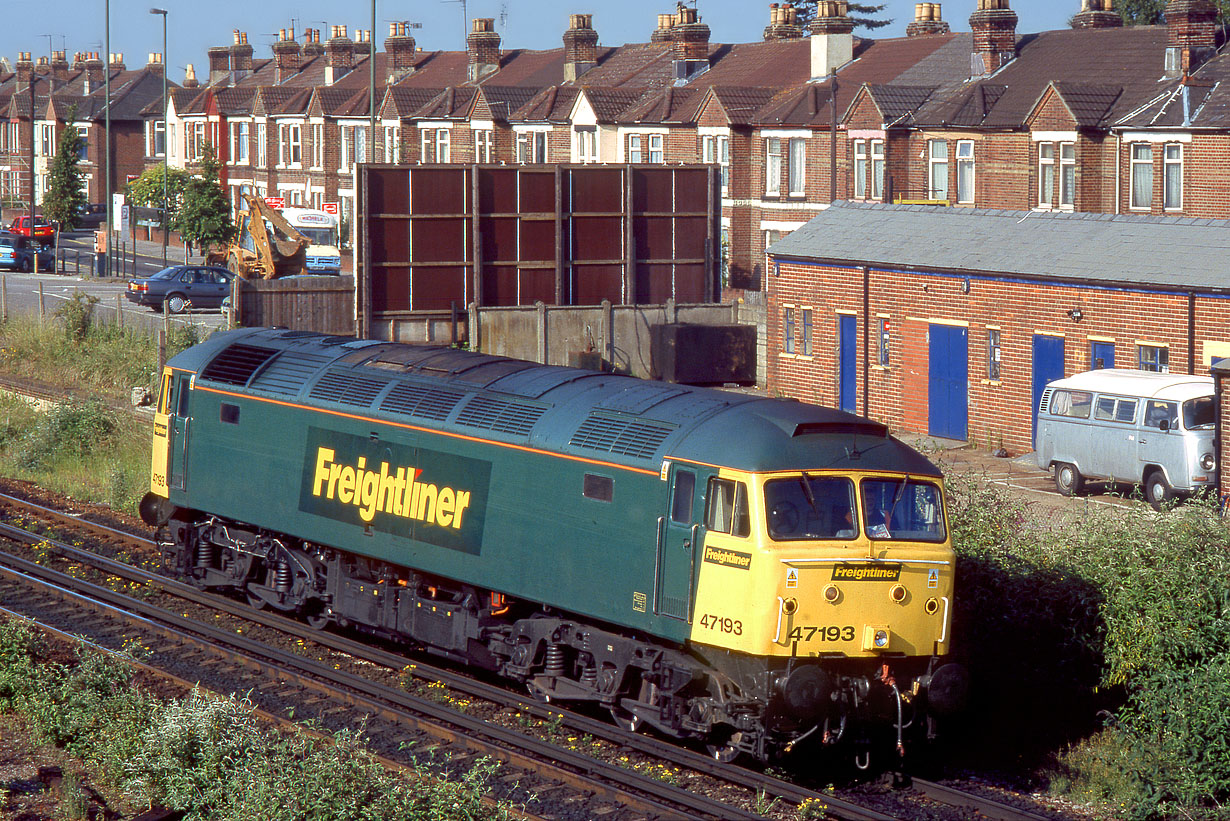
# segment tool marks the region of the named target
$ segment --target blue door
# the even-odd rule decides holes
[[[932,324],[929,327],[929,435],[963,441],[968,439],[968,331],[966,327]]]
[[[1044,389],[1051,382],[1064,377],[1064,338],[1045,335],[1034,335],[1033,340],[1032,390],[1032,403],[1030,411],[1032,430],[1031,439],[1036,445],[1037,419],[1037,409]]]
[[[1091,344],[1091,369],[1109,369],[1115,367],[1115,363],[1114,342],[1094,341]]]
[[[844,411],[856,412],[857,392],[857,317],[853,315],[841,314],[838,317],[838,408]]]

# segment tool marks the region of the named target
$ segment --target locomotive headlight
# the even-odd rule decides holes
[[[933,597],[927,600],[924,604],[924,612],[928,615],[934,615],[939,610],[939,601]]]
[[[904,601],[907,595],[906,590],[903,586],[898,584],[893,586],[890,591],[890,597],[893,602],[900,603]]]
[[[1215,459],[1213,453],[1206,453],[1200,456],[1199,463],[1201,468],[1207,471],[1212,471],[1215,466]]]
[[[888,627],[884,626],[867,625],[864,630],[863,641],[863,651],[882,651],[888,649],[890,642],[890,632]]]
[[[830,584],[824,589],[823,594],[825,600],[830,603],[836,603],[840,595],[839,589],[834,585]]]
[[[794,614],[798,608],[798,601],[794,598],[787,598],[783,600],[781,607],[782,613],[788,616]]]

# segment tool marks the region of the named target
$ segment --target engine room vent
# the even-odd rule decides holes
[[[213,358],[200,374],[201,379],[231,385],[244,386],[255,371],[259,369],[264,363],[277,354],[279,350],[241,344],[233,344]]]
[[[535,424],[546,411],[546,407],[529,405],[483,396],[475,396],[462,410],[457,419],[457,424],[510,434],[527,436]]]
[[[361,407],[369,407],[380,392],[388,383],[384,381],[359,377],[343,372],[327,372],[316,384],[309,394],[311,398]]]
[[[421,418],[440,421],[445,419],[464,397],[463,393],[426,387],[421,385],[403,383],[395,387],[382,402],[381,407],[383,411],[400,413]]]
[[[622,419],[593,415],[587,418],[570,440],[570,444],[574,446],[611,453],[642,458],[650,458],[675,428],[667,425],[649,423],[638,419]]]
[[[260,372],[251,382],[250,388],[288,395],[297,395],[308,380],[330,357],[322,355],[289,351],[285,351]]]

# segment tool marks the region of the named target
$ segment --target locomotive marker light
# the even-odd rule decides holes
[[[890,636],[889,629],[885,626],[866,625],[864,630],[863,645],[863,650],[867,651],[880,650],[887,650],[889,646]]]
[[[840,596],[840,590],[834,585],[830,584],[824,589],[823,594],[825,600],[831,604],[835,604],[838,600]]]
[[[890,591],[890,598],[897,603],[903,603],[907,596],[907,592],[904,586],[899,584],[893,586]]]

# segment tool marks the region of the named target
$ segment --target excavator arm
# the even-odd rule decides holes
[[[250,279],[259,278],[268,279],[306,273],[306,250],[311,242],[259,196],[246,195],[247,210],[239,213],[237,237],[227,252],[227,265],[233,272]]]

